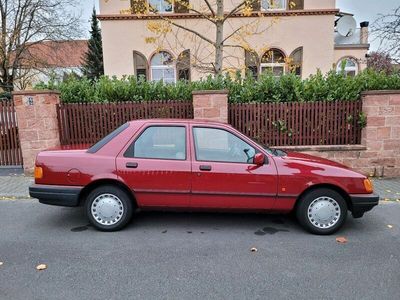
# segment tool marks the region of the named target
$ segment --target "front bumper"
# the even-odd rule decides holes
[[[34,184],[29,187],[29,191],[30,197],[38,199],[40,203],[59,206],[64,206],[73,207],[79,205],[79,196],[81,191],[84,187],[69,186],[43,185]]]
[[[352,213],[353,217],[358,218],[362,217],[364,213],[371,210],[374,206],[378,205],[379,201],[379,196],[375,194],[351,194],[350,197],[352,204]]]

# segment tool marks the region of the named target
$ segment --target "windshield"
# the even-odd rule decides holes
[[[286,156],[287,154],[286,152],[280,149],[278,149],[272,148],[268,146],[261,143],[253,138],[249,137],[250,139],[265,150],[268,154],[276,156]]]

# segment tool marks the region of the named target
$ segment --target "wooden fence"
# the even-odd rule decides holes
[[[61,145],[79,144],[94,143],[122,124],[128,121],[137,119],[158,118],[167,118],[188,119],[193,118],[193,104],[189,101],[150,101],[146,102],[127,102],[104,104],[87,103],[83,104],[59,104],[57,107]]]
[[[13,102],[9,100],[2,100],[0,103],[0,135],[1,133],[0,142],[0,166],[16,166],[22,165],[22,156],[19,139],[17,121],[15,109]]]
[[[229,104],[229,123],[243,133],[263,144],[274,146],[320,145],[335,145],[360,144],[361,138],[360,114],[362,110],[362,101],[311,102],[236,104]],[[60,104],[57,108],[60,132],[60,137],[62,145],[94,143],[125,122],[131,120],[149,118],[170,118],[189,119],[193,118],[193,104],[189,101],[150,101],[148,102],[129,102],[106,104]]]
[[[323,145],[333,145],[360,144],[361,138],[360,114],[362,111],[362,100],[357,101],[343,101],[325,102],[327,101],[301,103],[297,102],[285,103],[230,104],[229,107],[229,123],[238,130],[263,144],[272,146]]]

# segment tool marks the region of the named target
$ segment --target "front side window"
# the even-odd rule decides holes
[[[166,83],[176,83],[175,67],[174,62],[172,55],[165,51],[162,51],[155,54],[151,60],[151,79],[154,81],[162,81]]]
[[[357,75],[358,71],[358,64],[355,58],[344,58],[339,61],[336,69],[337,73],[342,73],[342,72],[347,76],[353,76]]]
[[[173,126],[152,126],[147,128],[127,151],[125,154],[126,157],[145,158],[159,159],[180,160],[186,160],[186,131],[185,127]]]
[[[273,74],[274,76],[278,77],[285,74],[285,68],[286,64],[285,60],[285,56],[281,50],[277,49],[271,49],[264,53],[262,57],[261,62],[261,73],[264,72],[269,72]]]
[[[233,134],[223,129],[197,127],[193,129],[194,140],[195,144],[196,160],[201,161],[227,162],[238,163],[252,163],[256,152],[254,148]]]

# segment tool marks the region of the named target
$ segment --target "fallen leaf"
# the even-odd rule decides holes
[[[348,240],[344,237],[337,237],[336,240],[338,243],[342,243],[343,244],[347,243]]]
[[[43,270],[47,269],[47,265],[45,264],[40,264],[36,266],[36,269],[40,271]]]
[[[253,249],[252,247],[250,251],[252,252],[256,252],[259,250],[257,248],[253,247]]]
[[[391,193],[391,190],[386,190],[386,192]]]
[[[390,199],[386,198],[385,197],[384,201],[390,201]]]
[[[0,261],[0,266],[4,265],[2,264],[4,263]]]
[[[391,229],[392,227],[393,229],[393,225],[389,225],[391,224],[387,225],[387,227]]]

